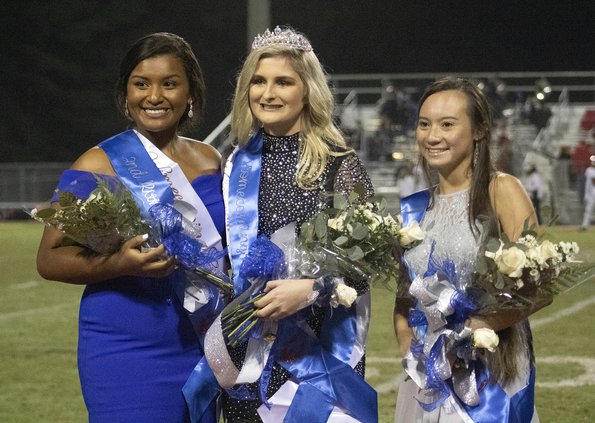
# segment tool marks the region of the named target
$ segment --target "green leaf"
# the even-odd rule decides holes
[[[360,194],[358,193],[355,190],[349,193],[348,200],[350,204],[356,203],[359,198],[360,198]]]
[[[488,270],[487,260],[485,256],[478,256],[475,263],[475,271],[480,274],[485,274],[489,271]]]
[[[343,210],[348,206],[348,202],[344,195],[339,194],[335,194],[333,200],[333,208]]]
[[[353,227],[352,236],[355,240],[361,240],[365,239],[368,236],[369,232],[369,228],[364,225],[360,223],[355,223]]]
[[[387,202],[385,198],[383,197],[381,197],[379,202],[377,204],[378,211],[379,213],[384,215],[385,210],[386,212],[387,206]]]
[[[343,235],[341,235],[341,236],[334,240],[334,244],[338,246],[342,246],[343,245],[349,241],[349,238]]]
[[[497,275],[496,281],[495,281],[494,285],[498,290],[502,290],[505,286],[505,282],[502,274],[498,272]]]
[[[315,224],[315,233],[317,237],[321,239],[325,237],[327,233],[327,227],[328,217],[325,213],[321,213],[316,217]]]
[[[61,207],[66,207],[76,203],[77,198],[71,193],[69,192],[58,192],[59,198],[59,203]]]
[[[499,249],[500,245],[500,241],[499,240],[495,238],[491,238],[488,242],[486,246],[486,249],[491,252],[495,252]]]
[[[359,246],[355,246],[350,249],[347,250],[347,254],[349,258],[353,261],[357,261],[363,259],[365,255],[363,251]]]
[[[57,210],[52,208],[47,208],[45,209],[44,209],[37,211],[36,216],[39,218],[43,219],[47,219],[51,217],[55,214]]]

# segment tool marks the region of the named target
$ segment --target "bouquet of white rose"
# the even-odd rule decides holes
[[[576,256],[579,252],[579,247],[576,242],[560,242],[556,243],[538,236],[534,229],[526,224],[524,230],[516,242],[512,242],[504,235],[500,238],[492,238],[488,240],[484,253],[478,257],[475,268],[476,278],[470,293],[474,296],[478,295],[477,289],[480,289],[477,314],[485,313],[507,308],[524,308],[535,303],[540,299],[550,297],[588,278],[589,271],[593,267],[576,260]]]
[[[216,275],[201,265],[216,259],[218,254],[208,251],[200,241],[200,226],[186,220],[170,206],[162,206],[153,211],[173,219],[181,219],[175,230],[171,230],[166,235],[161,221],[154,221],[149,217],[143,217],[130,191],[116,177],[107,179],[96,176],[97,186],[85,201],[77,197],[73,193],[57,190],[59,208],[33,209],[30,213],[33,219],[59,230],[64,233],[59,246],[78,245],[88,248],[92,253],[103,255],[114,254],[129,238],[145,234],[150,235],[142,248],[152,248],[163,242],[166,246],[166,250],[177,259],[178,263],[187,270],[205,279],[228,295],[232,289],[232,284],[226,276],[221,274]]]
[[[422,240],[424,235],[416,221],[408,227],[403,229],[401,217],[393,218],[386,209],[386,201],[382,199],[375,202],[357,203],[360,193],[356,190],[347,197],[338,193],[333,196],[333,207],[320,211],[302,225],[290,268],[296,268],[299,277],[323,279],[324,275],[333,275],[325,279],[332,287],[325,287],[325,291],[330,291],[330,304],[334,307],[341,305],[349,308],[358,296],[355,289],[345,284],[344,278],[364,282],[371,286],[396,287],[399,273],[398,249],[411,246],[416,242]],[[258,290],[253,290],[252,294],[247,296],[239,303],[224,311],[222,318],[222,326],[229,345],[235,346],[242,342],[259,320],[253,315],[256,311],[253,303],[264,295]],[[315,291],[315,295],[310,302],[314,301],[319,291]]]

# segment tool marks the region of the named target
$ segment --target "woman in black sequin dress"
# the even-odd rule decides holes
[[[350,193],[359,182],[366,188],[362,201],[373,195],[372,184],[360,160],[347,145],[332,121],[334,102],[322,68],[307,39],[291,30],[278,28],[258,36],[238,78],[232,110],[232,134],[238,141],[238,146],[226,164],[224,187],[226,191],[230,255],[235,276],[246,246],[245,233],[252,224],[252,236],[261,235],[271,236],[274,232],[293,222],[299,227],[314,214],[327,206],[328,192]],[[281,341],[278,333],[262,376],[254,383],[241,384],[223,394],[223,414],[227,422],[249,422],[312,421],[318,419],[346,422],[371,421],[376,419],[363,417],[358,408],[365,408],[368,416],[377,414],[375,393],[364,381],[364,350],[369,314],[369,294],[367,285],[362,281],[344,281],[357,290],[358,298],[349,310],[342,306],[331,310],[330,294],[320,295],[313,305],[311,299],[317,282],[313,279],[269,280],[265,289],[266,295],[255,303],[259,317],[279,322],[279,331],[283,330],[281,321],[301,310],[307,312],[307,327],[299,337],[323,354],[331,354],[345,378],[337,377],[332,387],[338,394],[329,400],[311,380],[308,371],[297,372],[292,366],[303,364],[304,357],[287,345],[278,345]],[[353,323],[353,341],[338,348],[328,327],[334,312],[335,318],[345,312],[345,321]],[[245,362],[247,343],[228,353],[239,370]],[[354,406],[349,395],[341,392],[357,389],[349,381],[357,380],[358,398],[369,395]],[[251,199],[254,205],[252,216],[247,205]],[[265,396],[270,407],[262,404]],[[253,198],[249,197],[250,186],[253,190]],[[360,389],[358,383],[365,384],[365,389]]]

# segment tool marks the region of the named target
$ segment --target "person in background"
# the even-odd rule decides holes
[[[279,229],[295,224],[294,234],[315,213],[329,206],[329,193],[351,193],[359,183],[363,189],[359,202],[373,195],[372,184],[360,160],[346,143],[332,121],[334,101],[322,67],[307,37],[289,28],[277,28],[257,36],[238,76],[232,107],[231,132],[239,146],[226,163],[224,174],[224,196],[227,205],[228,243],[237,295],[247,289],[250,283],[242,278],[242,266],[247,256],[247,248],[260,236],[272,237]],[[242,384],[226,391],[222,401],[224,418],[230,422],[251,422],[360,421],[377,421],[376,393],[364,380],[364,355],[370,297],[367,282],[346,280],[357,292],[358,297],[353,306],[332,308],[327,276],[317,279],[268,280],[262,298],[254,303],[258,310],[256,316],[279,327],[263,371],[256,371],[256,382]],[[222,372],[234,365],[243,371],[255,368],[255,361],[245,361],[257,339],[252,339],[229,351],[229,366],[222,365]],[[333,390],[326,383],[336,379],[346,388],[335,400],[327,396]],[[335,336],[340,321],[351,325],[350,336],[340,339]],[[301,310],[299,329],[292,317]],[[214,353],[215,359],[220,362],[227,351]],[[306,346],[313,355],[296,353]],[[288,330],[296,332],[296,336],[288,337]],[[327,365],[336,368],[330,374]]]
[[[595,153],[594,147],[588,143],[586,139],[581,139],[571,153],[570,166],[571,176],[577,190],[579,201],[584,205],[585,191],[584,193],[585,183],[585,171],[590,167],[590,156]],[[595,131],[593,131],[592,136],[595,140]]]
[[[585,205],[582,223],[579,230],[583,231],[587,229],[590,224],[593,207],[595,204],[595,155],[590,155],[590,166],[585,171],[585,190],[584,199]]]
[[[146,250],[140,248],[148,236],[137,236],[124,243],[118,252],[107,256],[95,254],[82,246],[59,246],[63,234],[55,229],[46,226],[40,244],[37,259],[37,269],[44,279],[86,285],[80,305],[79,320],[78,365],[83,395],[91,423],[156,423],[189,421],[189,413],[182,392],[184,384],[202,355],[200,341],[187,311],[183,308],[185,276],[166,253],[163,245]],[[205,88],[202,70],[189,44],[179,36],[168,33],[154,33],[142,37],[131,46],[121,63],[116,89],[116,98],[119,109],[131,122],[132,129],[118,134],[83,153],[61,177],[58,188],[84,199],[98,186],[94,176],[109,181],[118,176],[134,195],[139,207],[146,213],[148,205],[141,201],[148,177],[160,202],[170,204],[175,199],[184,203],[202,229],[202,237],[209,245],[220,249],[224,225],[224,209],[221,191],[220,155],[212,146],[179,135],[200,118],[205,99]],[[202,417],[202,423],[218,422],[214,401]],[[132,176],[126,166],[135,164],[139,180]]]
[[[401,211],[405,227],[414,220],[420,223],[425,239],[405,252],[403,260],[408,274],[402,277],[413,282],[427,273],[434,263],[453,262],[455,276],[439,280],[451,289],[464,289],[471,283],[476,258],[484,235],[498,236],[501,230],[512,240],[517,240],[526,221],[537,224],[536,216],[528,196],[520,182],[513,176],[496,171],[491,163],[489,146],[492,123],[488,102],[477,85],[463,78],[447,77],[436,81],[427,87],[419,103],[416,136],[422,163],[429,180],[430,173],[437,173],[438,185],[401,199]],[[426,340],[432,343],[428,322],[436,317],[436,310],[421,308],[417,290],[408,290],[408,284],[404,282],[396,295],[394,325],[407,377],[399,387],[395,417],[397,423],[446,422],[538,422],[534,406],[534,359],[528,315],[544,305],[540,304],[526,311],[508,310],[481,317],[472,315],[452,330],[473,332],[480,328],[491,328],[499,334],[500,346],[484,361],[475,358],[470,365],[475,371],[469,385],[465,385],[467,378],[456,379],[457,369],[469,369],[459,357],[446,357],[445,364],[452,372],[441,387],[448,387],[441,398],[431,397],[424,380],[412,378],[447,351],[436,338],[430,354],[422,346]],[[470,406],[461,401],[471,394],[476,382],[480,393],[477,406]]]
[[[537,216],[538,223],[542,224],[541,207],[541,203],[547,196],[548,188],[537,169],[536,165],[530,165],[522,179],[523,185],[529,195]]]

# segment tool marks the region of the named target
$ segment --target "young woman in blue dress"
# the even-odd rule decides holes
[[[185,275],[165,252],[163,245],[147,250],[140,248],[146,237],[141,235],[128,240],[116,253],[107,256],[92,254],[84,246],[58,246],[63,234],[54,228],[45,227],[39,248],[37,265],[40,275],[49,280],[86,285],[80,305],[78,355],[79,376],[90,422],[101,423],[134,422],[155,423],[188,421],[189,415],[181,389],[202,355],[199,336],[184,305]],[[132,45],[122,61],[116,89],[116,98],[120,111],[130,120],[132,129],[119,134],[84,152],[62,176],[57,189],[72,192],[84,200],[96,186],[95,176],[109,180],[117,175],[134,195],[144,213],[157,197],[162,204],[184,203],[185,216],[201,225],[205,244],[221,249],[221,238],[224,231],[224,210],[221,192],[220,155],[212,146],[179,135],[199,119],[205,100],[205,89],[202,71],[189,44],[177,35],[166,33],[154,33],[141,38]],[[214,404],[210,405],[202,418],[203,422],[216,422]],[[146,180],[134,178],[129,171],[131,162],[137,166],[135,176],[148,175]],[[150,198],[145,195],[148,180],[154,188]]]

